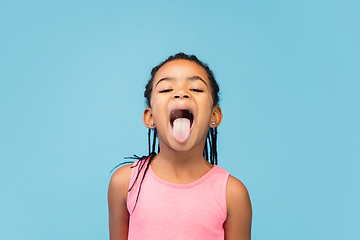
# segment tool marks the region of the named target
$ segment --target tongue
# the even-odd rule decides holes
[[[180,142],[181,143],[186,141],[190,133],[190,120],[186,118],[177,118],[173,123],[173,135],[176,141]]]

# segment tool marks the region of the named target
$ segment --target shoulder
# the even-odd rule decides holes
[[[126,164],[117,169],[113,174],[110,180],[111,183],[112,181],[116,183],[122,182],[124,180],[128,178],[126,177],[130,177],[131,173],[131,168],[133,164]]]
[[[236,178],[230,175],[228,180],[226,192],[227,214],[227,218],[224,224],[226,239],[250,239],[251,232],[251,228],[252,210],[250,199],[248,192],[246,188],[242,182]]]
[[[241,181],[234,177],[230,175],[228,179],[226,191],[227,205],[228,215],[238,211],[239,209],[246,210],[251,212],[251,207],[250,198],[247,189],[243,183]]]
[[[237,200],[243,199],[245,200],[249,198],[249,195],[247,190],[245,186],[241,181],[234,177],[230,175],[228,179],[227,186],[227,198],[230,200],[236,199]]]
[[[131,168],[132,164],[128,164],[121,167],[114,172],[110,180],[108,192],[108,198],[109,220],[109,225],[110,239],[127,239],[128,233],[128,229],[129,215],[126,202],[131,173]]]
[[[131,168],[132,164],[128,164],[121,167],[114,172],[111,178],[109,183],[109,187],[108,191],[109,197],[116,195],[118,199],[120,197],[126,200],[127,193],[129,186],[130,179],[131,173]]]

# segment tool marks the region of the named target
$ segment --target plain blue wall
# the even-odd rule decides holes
[[[141,1],[18,1],[2,0],[0,6],[0,237],[7,240],[20,239],[107,239],[107,188],[111,169],[126,156],[147,153],[146,130],[141,120],[144,107],[143,91],[152,67],[169,56],[180,51],[196,55],[211,66],[220,85],[224,118],[219,130],[219,164],[245,183],[250,193],[253,206],[253,239],[337,239],[359,239],[360,131],[360,33],[359,2],[334,0],[274,1]]]

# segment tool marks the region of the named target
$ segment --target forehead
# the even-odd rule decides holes
[[[160,79],[167,78],[172,78],[176,79],[187,78],[195,76],[198,76],[202,78],[209,85],[209,81],[207,73],[205,69],[201,66],[195,62],[183,59],[178,59],[169,62],[163,65],[157,72],[154,77],[154,84],[156,84]]]

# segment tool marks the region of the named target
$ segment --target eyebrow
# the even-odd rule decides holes
[[[194,81],[198,80],[202,81],[207,87],[207,83],[199,76],[194,76],[187,78],[188,82],[190,79],[190,81]],[[165,77],[167,78],[163,78],[158,81],[155,86],[155,87],[162,81],[172,81],[176,79],[171,77]]]

